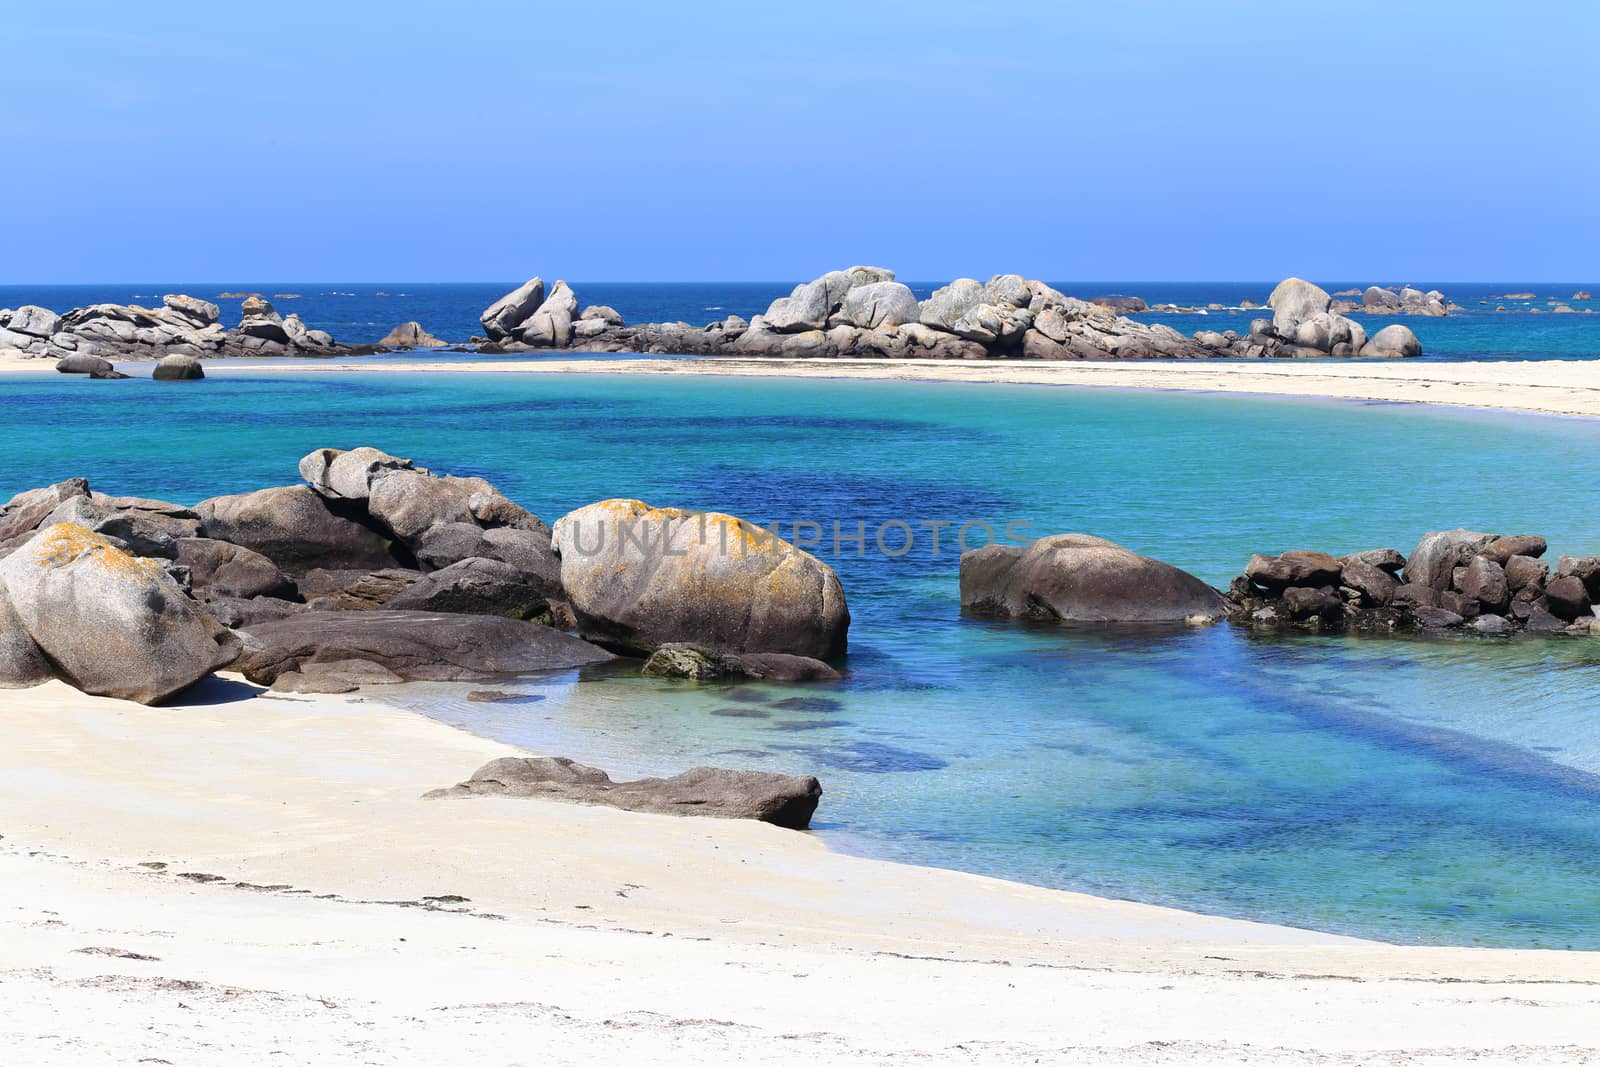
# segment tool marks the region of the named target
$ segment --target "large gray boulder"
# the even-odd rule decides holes
[[[827,284],[822,278],[795,287],[790,296],[773,301],[764,316],[767,325],[771,330],[781,333],[793,333],[822,329],[831,311]]]
[[[816,777],[699,767],[668,779],[650,778],[627,782],[614,782],[605,772],[562,757],[502,757],[483,766],[465,783],[425,794],[430,798],[481,796],[539,797],[608,806],[625,810],[667,814],[752,819],[799,831],[808,828],[823,791]]]
[[[105,537],[70,524],[55,524],[44,529],[0,563],[0,583],[17,622],[49,660],[55,675],[84,692],[151,704],[169,697],[235,660],[241,648],[236,637],[205,614],[158,562],[128,555]]]
[[[730,515],[654,507],[636,500],[608,500],[577,509],[556,522],[552,544],[561,561],[561,583],[582,634],[602,644],[647,653],[669,643],[687,642],[716,652],[777,652],[828,660],[845,654],[849,619],[844,593],[831,567],[758,527]]]
[[[842,305],[841,314],[851,324],[866,329],[875,329],[885,326],[897,326],[918,321],[920,306],[915,296],[907,286],[898,282],[878,282],[854,288],[848,291]]]
[[[447,523],[471,522],[483,526],[510,526],[537,530],[546,528],[538,518],[505,497],[487,480],[477,477],[440,476],[424,469],[391,469],[381,471],[372,480],[366,505],[371,517],[408,545],[414,543],[433,527]]]
[[[310,611],[251,625],[246,631],[246,650],[237,665],[253,683],[271,685],[281,673],[301,670],[302,665],[353,660],[379,664],[404,680],[475,681],[555,670],[567,670],[612,659],[606,651],[547,626],[495,616],[385,610],[357,612]]]
[[[60,317],[50,310],[36,305],[23,305],[14,311],[5,327],[12,332],[39,338],[47,338],[56,332],[60,322]]]
[[[0,689],[28,688],[51,680],[54,676],[50,662],[23,625],[13,606],[4,583],[0,581]]]
[[[571,343],[574,335],[573,323],[577,319],[579,302],[566,281],[558,281],[549,295],[518,329],[518,335],[522,343],[537,347],[565,347]]]
[[[960,595],[963,609],[976,613],[1087,624],[1120,623],[1212,623],[1224,617],[1228,608],[1221,594],[1194,576],[1168,564],[1135,553],[1110,541],[1080,533],[1041,538],[1028,547],[995,545],[963,553],[960,565]]]
[[[215,497],[201,502],[195,509],[200,518],[202,536],[247,547],[271,560],[286,573],[296,575],[317,567],[374,570],[395,565],[398,561],[385,537],[363,523],[331,511],[329,502],[305,485],[267,488],[249,493]]]
[[[95,494],[90,496],[75,496],[64,501],[40,524],[70,523],[114,539],[134,555],[176,558],[176,538],[196,536],[200,525],[193,513],[185,511],[169,512],[138,506],[137,502],[120,507],[109,498]]]
[[[300,460],[298,467],[301,476],[317,493],[330,498],[364,501],[368,499],[372,482],[380,473],[391,470],[412,470],[415,466],[410,459],[393,456],[375,448],[364,446],[350,450],[318,449],[308,454]]]
[[[193,322],[196,326],[202,328],[218,323],[221,316],[221,310],[217,304],[183,294],[165,294],[162,301],[166,308]]]
[[[1408,327],[1400,324],[1393,324],[1383,328],[1373,335],[1359,351],[1360,356],[1372,358],[1413,358],[1422,355],[1422,346],[1412,330]]]
[[[1318,315],[1329,312],[1333,298],[1322,288],[1302,279],[1292,277],[1281,282],[1275,287],[1265,305],[1274,311],[1273,325],[1279,335],[1285,338],[1294,338],[1298,325]]]
[[[988,301],[988,293],[983,283],[971,278],[960,278],[937,290],[919,307],[919,321],[927,326],[948,332],[953,331],[957,322],[973,308]]]
[[[536,276],[492,304],[480,314],[480,322],[489,338],[497,341],[509,338],[545,300],[545,285],[541,278]]]
[[[0,508],[0,546],[33,531],[64,502],[77,497],[89,498],[91,491],[85,479],[73,478],[45,487],[21,491]]]

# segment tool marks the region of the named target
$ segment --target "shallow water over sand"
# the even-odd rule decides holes
[[[962,619],[949,540],[934,558],[922,521],[1030,522],[1035,533],[1081,530],[1107,536],[1225,584],[1255,550],[1410,548],[1421,531],[1452,526],[1546,534],[1554,552],[1600,553],[1600,515],[1588,506],[1600,467],[1600,424],[1376,405],[903,383],[335,375],[273,376],[215,378],[194,388],[54,379],[3,381],[7,431],[0,492],[82,473],[99,489],[184,499],[292,481],[298,457],[314,446],[376,445],[443,470],[484,475],[548,520],[591,500],[620,495],[849,531],[898,519],[920,530],[917,548],[901,558],[832,553],[853,611],[849,680],[831,687],[695,686],[623,676],[541,679],[519,688],[543,700],[467,705],[459,688],[412,689],[405,698],[448,722],[627,773],[671,773],[702,762],[818,773],[826,788],[819,827],[840,848],[1136,899],[1402,941],[1600,948],[1600,643],[1251,638],[1227,627],[1173,634],[1093,634]],[[473,770],[441,767],[441,785]]]

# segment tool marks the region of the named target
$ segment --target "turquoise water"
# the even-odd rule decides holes
[[[1226,627],[1173,634],[1096,634],[963,619],[958,612],[955,552],[932,556],[926,535],[904,558],[833,556],[854,612],[848,681],[818,688],[698,687],[626,676],[541,679],[525,688],[543,700],[471,706],[445,686],[409,698],[444,721],[629,773],[670,773],[701,762],[817,773],[825,787],[818,830],[839,848],[1127,898],[1406,942],[1600,948],[1600,641],[1513,642],[1253,638]],[[1028,522],[1036,532],[1089,530],[1225,583],[1255,550],[1409,548],[1421,531],[1458,525],[1548,535],[1554,552],[1600,552],[1600,513],[1588,506],[1600,469],[1600,425],[1578,421],[1309,401],[930,384],[343,374],[211,380],[197,387],[12,378],[0,381],[5,427],[0,493],[81,473],[99,489],[183,499],[291,481],[298,458],[312,447],[373,444],[445,470],[484,475],[544,517],[614,494],[792,522]],[[442,782],[472,770],[441,767]]]

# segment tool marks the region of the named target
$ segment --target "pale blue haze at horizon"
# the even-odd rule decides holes
[[[662,5],[638,2],[331,5],[293,0],[238,10],[182,0],[151,9],[94,0],[73,5],[6,5],[0,27],[12,45],[0,70],[0,110],[10,163],[0,169],[8,248],[0,284],[235,277],[443,280],[520,278],[536,272],[576,278],[740,280],[807,277],[850,262],[877,262],[922,279],[1016,271],[1030,276],[1127,279],[1324,277],[1589,278],[1600,225],[1600,151],[1587,116],[1600,9],[1562,1],[1521,17],[1489,3],[1021,3],[1001,12],[952,1]]]

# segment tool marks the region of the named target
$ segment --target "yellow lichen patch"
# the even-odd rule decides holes
[[[66,566],[88,555],[97,555],[100,564],[110,573],[136,579],[150,577],[160,572],[161,568],[155,561],[135,557],[114,546],[108,539],[81,526],[70,523],[58,523],[44,530],[33,543],[32,550],[33,561],[41,568],[53,569]]]

